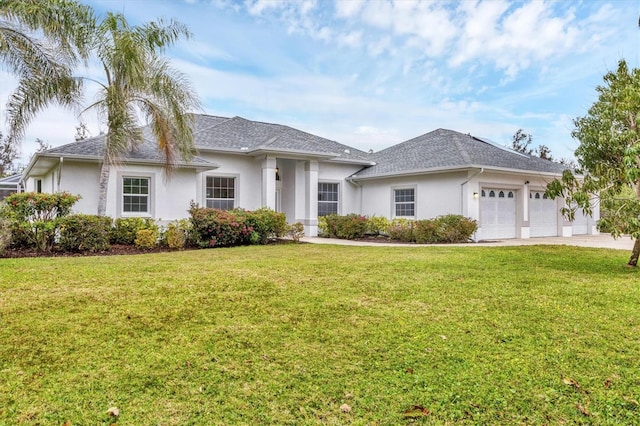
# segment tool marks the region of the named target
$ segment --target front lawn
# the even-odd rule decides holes
[[[640,419],[640,277],[636,270],[625,268],[628,252],[555,246],[507,247],[353,247],[310,245],[277,245],[112,257],[0,259],[0,424],[86,425],[103,424],[139,425],[228,424],[485,424],[634,424]],[[117,408],[120,416],[109,416],[108,409]]]

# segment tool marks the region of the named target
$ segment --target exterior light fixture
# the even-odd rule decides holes
[[[476,199],[480,198],[479,197],[479,193],[478,192],[474,192],[473,194],[473,198]]]

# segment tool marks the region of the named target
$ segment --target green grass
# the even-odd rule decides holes
[[[640,420],[640,275],[624,266],[629,253],[622,251],[550,246],[514,247],[354,247],[307,245],[277,245],[129,256],[60,258],[0,259],[0,424],[88,425],[117,423],[121,425],[250,424],[572,424],[637,424]],[[118,407],[121,415],[114,419],[106,414],[109,407]]]

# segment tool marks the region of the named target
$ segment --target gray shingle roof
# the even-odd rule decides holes
[[[438,129],[375,153],[371,157],[376,165],[363,169],[352,176],[356,178],[366,178],[424,172],[432,170],[472,167],[482,167],[559,174],[568,167],[561,164],[516,152],[473,136],[446,129]]]
[[[262,150],[276,152],[292,152],[329,157],[339,160],[364,164],[370,163],[369,154],[349,146],[283,125],[246,120],[240,117],[229,118],[194,114],[194,136],[196,147],[200,151],[209,150],[236,151],[243,154]],[[104,135],[91,138],[47,150],[45,154],[74,156],[101,159],[104,151]],[[150,132],[145,128],[145,142],[123,156],[123,160],[135,160],[164,162],[164,156],[157,150]],[[195,165],[210,163],[201,158],[197,157],[190,162]]]
[[[226,119],[219,117],[201,115],[197,117],[195,133],[196,144],[199,150],[243,150],[248,152],[260,150],[317,154],[334,157],[339,160],[362,162],[370,162],[369,154],[352,147],[299,130],[284,125],[247,120],[240,117]]]

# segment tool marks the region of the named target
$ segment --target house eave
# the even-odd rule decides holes
[[[358,176],[358,173],[351,175],[350,180],[360,181],[365,180],[371,180],[395,177],[407,177],[432,174],[453,172],[475,170],[483,168],[487,171],[521,175],[546,177],[555,178],[560,176],[563,172],[547,172],[532,170],[528,170],[478,165],[464,165],[466,166],[443,167],[424,169],[417,169],[398,172],[379,173],[379,174],[364,176]]]

